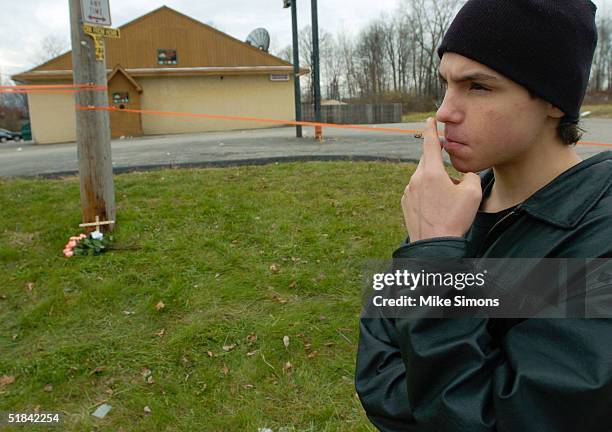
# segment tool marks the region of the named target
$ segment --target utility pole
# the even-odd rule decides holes
[[[313,68],[314,90],[314,103],[315,121],[319,123],[321,122],[321,102],[320,79],[319,56],[319,46],[318,21],[317,0],[311,0],[312,28],[312,60]],[[322,132],[321,127],[317,126],[315,129],[315,138],[320,139],[322,138]]]
[[[76,110],[76,131],[80,181],[80,194],[83,223],[90,223],[96,220],[115,221],[115,199],[111,152],[109,113],[105,110]],[[94,39],[84,33],[81,0],[69,0],[70,10],[73,77],[73,84],[81,85],[107,86],[106,64],[103,43],[100,38],[94,44]],[[108,107],[107,90],[93,90],[81,91],[77,88],[75,99],[77,105],[83,106]],[[113,231],[114,224],[104,225],[106,231]],[[96,57],[96,48],[98,48],[98,57],[102,54],[102,60]]]
[[[283,0],[283,7],[286,8],[291,7],[292,25],[292,39],[293,46],[292,50],[293,56],[294,84],[294,89],[295,111],[296,121],[302,121],[301,98],[301,91],[299,69],[298,33],[297,16],[297,0]],[[302,138],[302,125],[296,125],[296,137]]]

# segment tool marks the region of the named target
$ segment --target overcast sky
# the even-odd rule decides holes
[[[245,40],[250,31],[258,27],[265,27],[270,33],[272,41],[271,51],[275,51],[291,43],[291,24],[290,9],[283,9],[281,0],[110,0],[113,27],[117,27],[163,5],[166,5],[198,20],[212,25],[238,39]],[[68,0],[36,0],[18,1],[2,0],[1,10],[3,18],[0,30],[0,73],[6,75],[17,73],[37,65],[40,54],[42,40],[49,35],[55,35],[63,39],[68,45],[70,36]],[[378,17],[382,13],[392,14],[397,10],[400,0],[318,0],[319,27],[334,33],[341,32],[355,33],[372,19]],[[298,0],[298,24],[300,28],[311,23],[310,0]],[[610,12],[612,0],[592,0],[599,8]]]

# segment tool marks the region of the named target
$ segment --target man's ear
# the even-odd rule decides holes
[[[561,118],[565,116],[565,113],[558,108],[553,105],[549,103],[548,106],[548,116],[552,118]]]

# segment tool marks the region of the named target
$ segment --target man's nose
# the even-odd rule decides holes
[[[444,123],[460,123],[463,118],[463,114],[459,102],[456,97],[451,91],[447,90],[445,93],[444,98],[436,113],[436,121]]]

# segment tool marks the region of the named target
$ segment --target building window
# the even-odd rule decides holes
[[[157,61],[159,65],[177,65],[177,54],[175,49],[157,49]]]
[[[113,104],[116,104],[129,103],[129,93],[127,92],[114,92],[113,95],[112,100],[113,98]]]

